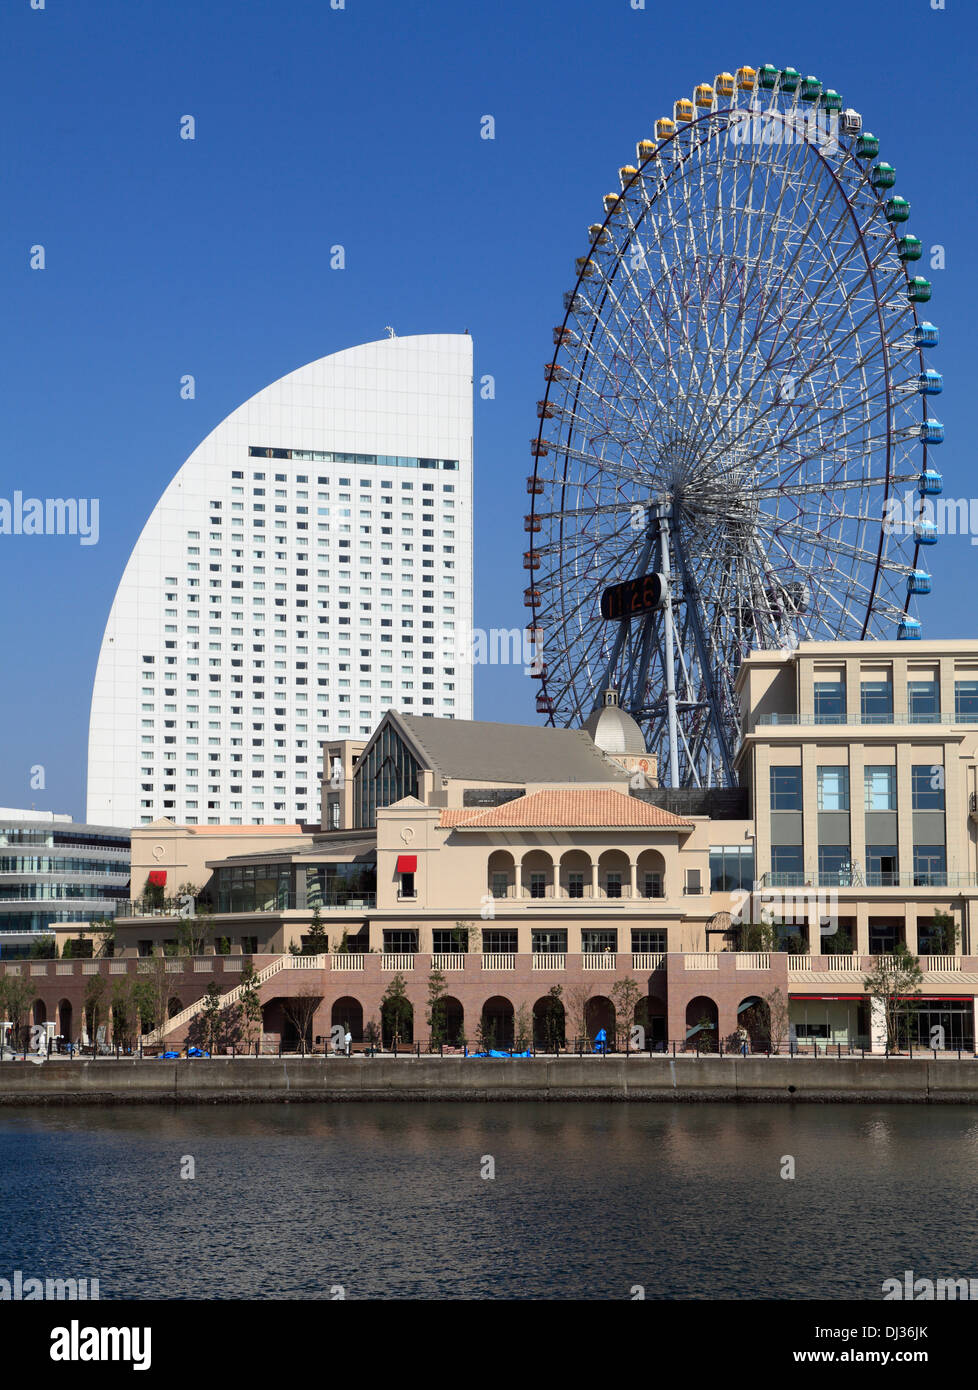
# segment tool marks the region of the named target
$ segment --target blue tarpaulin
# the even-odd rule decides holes
[[[487,1052],[476,1052],[467,1054],[469,1058],[500,1058],[504,1059],[521,1058],[530,1058],[534,1054],[529,1050],[512,1053],[505,1051],[493,1049]]]

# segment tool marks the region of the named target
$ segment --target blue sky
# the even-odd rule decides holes
[[[6,211],[0,229],[3,480],[0,493],[101,498],[100,544],[83,548],[71,537],[0,537],[4,671],[0,728],[0,803],[83,813],[88,707],[101,635],[116,585],[143,523],[166,483],[201,438],[252,393],[305,361],[384,334],[470,330],[477,373],[495,376],[495,400],[476,399],[476,625],[508,627],[523,623],[522,519],[536,399],[586,228],[656,117],[718,71],[767,61],[816,73],[865,115],[913,208],[910,230],[947,251],[927,314],[942,328],[945,491],[970,496],[976,362],[972,100],[978,18],[967,0],[830,0],[790,7],[779,1],[632,6],[632,0],[499,0],[491,5],[450,0],[349,0],[337,11],[324,0],[209,0],[199,3],[46,0],[45,10],[7,0],[0,62]],[[975,636],[974,560],[967,538],[947,538],[932,557],[936,591],[924,613],[926,637]],[[515,668],[477,668],[476,716],[534,722],[531,683]],[[329,270],[329,246],[345,245],[347,269]],[[195,115],[197,140],[178,138],[183,114]],[[179,399],[182,374],[196,376],[196,400]],[[29,247],[45,246],[46,269],[29,270]],[[46,790],[30,790],[30,767],[45,766]],[[496,140],[480,139],[482,115],[495,117]]]

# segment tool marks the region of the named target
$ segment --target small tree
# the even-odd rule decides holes
[[[313,986],[305,985],[283,999],[283,1011],[297,1032],[301,1049],[304,1053],[306,1044],[310,1039],[311,1025],[314,1014],[321,1001],[322,997]]]
[[[94,938],[93,955],[98,958],[110,958],[114,955],[116,939],[116,925],[111,919],[98,919],[92,922],[92,928],[97,930]]]
[[[112,1027],[112,1038],[114,1043],[124,1048],[132,1047],[135,1035],[137,1018],[137,1007],[134,986],[128,975],[113,979],[111,993]]]
[[[616,1030],[619,1047],[623,1049],[628,1047],[635,1007],[642,996],[642,991],[637,981],[632,976],[626,976],[615,981],[611,989],[611,995],[616,1011]]]
[[[396,1037],[403,1039],[411,1023],[413,1011],[407,996],[406,985],[403,975],[399,973],[394,975],[382,997],[381,1004],[381,1015],[384,1033],[390,1038]]]
[[[447,990],[446,976],[439,970],[433,968],[429,974],[426,1019],[429,1029],[430,1041],[429,1045],[432,1050],[438,1047],[445,1041],[446,1029],[446,1005],[444,997]]]
[[[155,1009],[154,984],[152,979],[137,979],[133,987],[132,993],[140,1033],[148,1033],[156,1026],[155,1015]]]
[[[200,909],[192,902],[190,912],[178,918],[178,939],[180,955],[196,956],[205,954],[205,948],[212,942],[214,934],[214,917],[207,909]],[[184,885],[189,889],[193,885]]]
[[[527,1051],[532,1041],[532,1013],[528,1004],[524,1001],[519,1004],[516,1010],[514,1021],[515,1045],[514,1050],[518,1052]]]
[[[262,1010],[259,995],[259,988],[253,963],[250,959],[244,963],[241,977],[239,1002],[242,1033],[247,1049],[251,1050],[255,1040],[256,1032],[260,1031],[262,1019]]]
[[[217,982],[212,979],[207,988],[201,1013],[202,1032],[207,1044],[207,1049],[212,1053],[216,1051],[221,1027],[221,1021],[220,1017],[222,1009],[221,995]]]
[[[313,910],[308,936],[307,953],[313,955],[322,955],[328,950],[328,938],[326,930],[323,924],[320,906],[317,904]]]
[[[18,976],[5,976],[0,979],[0,1003],[7,1020],[13,1025],[10,1036],[11,1042],[15,1047],[23,1040],[22,1035],[25,1030],[27,1017],[33,995],[33,991],[29,981]]]
[[[564,1011],[561,985],[557,984],[550,987],[544,1003],[543,1016],[543,1029],[545,1046],[549,1049],[556,1049],[564,1044]]]
[[[916,996],[920,996],[923,977],[918,958],[911,953],[903,942],[899,942],[891,956],[877,956],[875,966],[863,979],[864,988],[871,1000],[879,1005],[884,1017],[888,1050],[894,1050],[901,1044],[901,1032],[907,1033],[911,1016],[917,1007]]]
[[[152,958],[150,971],[145,980],[147,987],[147,995],[151,1012],[152,1026],[154,1030],[161,1029],[169,1017],[169,1008],[172,997],[170,979],[165,956],[157,955]]]
[[[763,998],[768,1007],[770,1024],[770,1041],[771,1051],[777,1055],[788,1039],[790,1023],[790,1014],[789,1005],[780,989],[776,987],[771,993]]]
[[[478,1051],[487,1052],[495,1048],[496,1040],[496,1027],[494,1019],[487,1019],[485,1013],[481,1011],[476,1030],[476,1043]]]
[[[467,920],[457,920],[454,924],[452,931],[453,942],[465,952],[476,954],[481,953],[481,929],[472,922]]]
[[[961,934],[960,928],[954,915],[937,909],[934,913],[927,935],[931,955],[952,955],[956,953]]]
[[[84,993],[84,1013],[88,1033],[94,1046],[104,1007],[104,998],[106,990],[106,980],[98,973],[90,977],[86,985]]]
[[[777,940],[777,930],[773,922],[742,922],[732,929],[735,936],[735,950],[742,952],[766,952],[778,949]]]
[[[852,934],[847,930],[840,927],[831,935],[823,935],[820,939],[820,950],[815,954],[840,955],[851,955],[853,950]]]
[[[588,1041],[587,1017],[589,1004],[595,993],[594,981],[586,976],[567,989],[567,1001],[572,1027],[578,1040]]]

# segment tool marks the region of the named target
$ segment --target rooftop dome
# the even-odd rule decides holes
[[[612,755],[646,756],[647,752],[644,735],[637,721],[626,711],[620,707],[617,690],[609,689],[602,692],[601,702],[589,715],[583,726],[601,752]]]

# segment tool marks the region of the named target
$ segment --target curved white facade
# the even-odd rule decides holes
[[[160,498],[130,556],[106,625],[94,684],[90,717],[87,816],[95,824],[133,826],[164,817],[190,824],[280,824],[318,820],[323,739],[366,737],[386,710],[472,718],[472,667],[455,659],[454,634],[470,629],[472,617],[472,343],[468,335],[427,335],[383,340],[325,356],[270,384],[227,417],[190,455]]]

